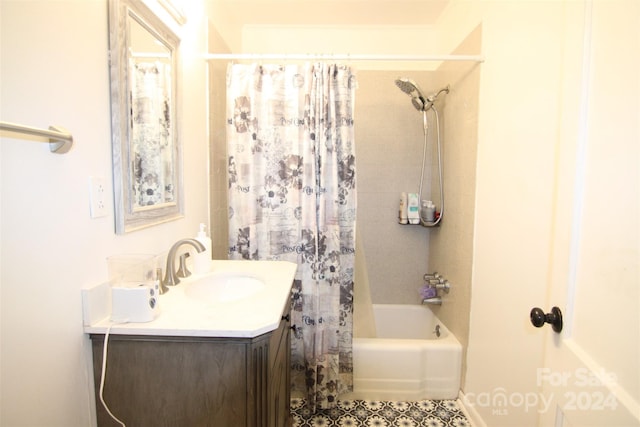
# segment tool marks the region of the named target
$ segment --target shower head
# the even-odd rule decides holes
[[[425,97],[417,84],[413,80],[406,78],[397,78],[395,83],[400,89],[411,97],[412,103],[417,110],[424,112],[433,106],[433,103],[442,92],[449,93],[450,88],[449,85],[435,93]]]
[[[413,80],[406,78],[399,78],[395,80],[395,84],[404,92],[411,97],[412,103],[418,111],[425,111],[426,107],[426,101],[421,91],[418,86]]]
[[[395,84],[404,92],[409,95],[413,96],[414,92],[421,94],[421,92],[417,85],[413,80],[406,78],[400,78],[396,79]]]

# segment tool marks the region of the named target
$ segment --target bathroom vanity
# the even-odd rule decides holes
[[[107,364],[104,398],[113,414],[129,426],[290,427],[290,293],[296,264],[276,262],[276,270],[271,262],[249,261],[215,261],[212,277],[221,278],[231,286],[229,295],[218,289],[211,295],[209,285],[202,285],[204,279],[213,284],[209,276],[189,278],[160,297],[162,313],[153,322],[110,325],[108,318],[86,327],[92,341],[97,418],[98,426],[119,426],[105,411],[99,396],[105,335],[109,328]],[[247,293],[237,277],[247,277],[264,285]],[[239,271],[251,262],[251,273]]]
[[[108,345],[108,373],[105,385],[104,397],[113,413],[130,426],[211,426],[282,427],[289,426],[289,370],[290,325],[288,311],[282,315],[281,325],[274,331],[252,338],[167,337],[131,335],[110,335]],[[117,426],[99,402],[99,393],[104,335],[92,334],[92,338],[98,426]]]

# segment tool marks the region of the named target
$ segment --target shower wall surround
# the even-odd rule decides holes
[[[358,84],[355,108],[355,132],[357,161],[358,203],[357,225],[362,237],[362,243],[367,262],[367,269],[373,303],[415,303],[419,302],[418,291],[427,268],[429,231],[419,226],[398,224],[398,205],[401,192],[418,192],[421,168],[423,145],[423,116],[409,102],[405,93],[399,91],[394,82],[399,76],[407,76],[417,82],[427,93],[434,85],[434,72],[422,72],[359,70],[357,74]],[[425,177],[424,193],[425,199],[430,187]],[[428,163],[425,170],[431,170]]]
[[[359,71],[358,76],[359,87],[356,98],[356,138],[358,185],[358,226],[361,233],[373,303],[419,303],[418,290],[425,272],[439,271],[452,283],[452,291],[444,297],[444,305],[432,308],[461,343],[466,354],[469,332],[474,211],[480,65],[471,63],[445,62],[436,71]],[[439,113],[443,155],[444,191],[446,210],[441,227],[427,228],[399,225],[397,219],[399,193],[403,191],[417,191],[420,175],[423,138],[422,118],[393,83],[398,76],[407,76],[417,82],[427,94],[438,88],[451,85],[451,91],[436,104]],[[426,167],[423,199],[433,199],[439,209],[438,175],[435,160],[436,128],[435,117],[429,112],[428,157]],[[477,27],[452,54],[477,54],[481,47],[481,28]],[[467,358],[463,353],[463,385]]]

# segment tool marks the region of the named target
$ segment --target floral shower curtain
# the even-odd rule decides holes
[[[304,392],[311,409],[335,407],[339,394],[352,390],[352,325],[356,203],[353,110],[355,90],[355,75],[349,67],[316,63],[301,65],[230,65],[227,74],[227,130],[229,181],[229,254],[231,259],[268,260],[286,260],[298,263],[292,298],[292,389]]]
[[[134,209],[149,206],[175,202],[175,197],[173,177],[173,168],[169,166],[173,161],[173,144],[171,138],[171,129],[173,125],[170,118],[169,105],[171,96],[171,64],[156,62],[138,62],[132,59],[131,66],[131,102],[132,124],[131,129],[132,151],[136,156],[132,159],[133,172],[132,176],[134,196],[132,201]]]

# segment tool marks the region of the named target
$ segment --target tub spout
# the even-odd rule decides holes
[[[440,297],[432,297],[434,298],[429,298],[423,299],[422,304],[425,305],[442,305],[442,298]]]

